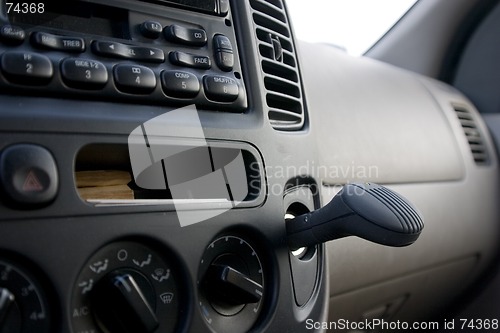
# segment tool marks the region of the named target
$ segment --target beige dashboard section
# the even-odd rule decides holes
[[[336,322],[341,319],[355,321],[373,318],[392,320],[417,321],[436,314],[445,308],[483,273],[496,256],[500,231],[500,208],[497,201],[500,196],[500,173],[493,142],[481,117],[475,108],[461,93],[445,84],[369,59],[351,57],[331,47],[301,45],[301,63],[307,96],[311,127],[318,134],[317,141],[321,162],[334,170],[346,170],[353,166],[363,170],[375,166],[378,173],[324,175],[321,189],[322,205],[327,204],[341,188],[335,184],[357,181],[372,181],[386,185],[411,201],[424,216],[425,226],[420,237],[413,245],[402,248],[385,247],[354,237],[348,237],[327,243],[330,290],[329,320]],[[454,110],[458,106],[468,110],[482,136],[489,158],[489,162],[476,164],[463,128]]]
[[[360,179],[382,183],[401,183],[458,180],[464,177],[463,163],[453,133],[441,108],[416,75],[373,60],[350,57],[330,46],[316,45],[312,47],[302,44],[301,49],[303,73],[311,127],[317,134],[317,146],[320,154],[321,176],[325,184],[342,184]]]

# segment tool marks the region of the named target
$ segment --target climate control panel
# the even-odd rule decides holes
[[[97,251],[85,264],[75,285],[72,298],[71,311],[73,332],[77,333],[86,332],[108,332],[112,333],[125,332],[175,332],[179,323],[179,314],[183,305],[181,301],[182,289],[179,282],[178,273],[179,267],[172,262],[166,255],[140,243],[127,241],[110,244]]]

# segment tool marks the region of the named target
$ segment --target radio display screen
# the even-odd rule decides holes
[[[65,2],[48,2],[43,13],[29,14],[12,11],[8,14],[9,23],[22,26],[51,28],[61,30],[124,39],[129,39],[130,35],[128,27],[128,16],[126,10],[95,4],[85,3],[78,1],[69,1]]]
[[[170,3],[192,8],[196,9],[213,13],[217,10],[216,5],[216,1],[218,0],[209,0],[211,1],[203,0],[159,0],[159,2]]]

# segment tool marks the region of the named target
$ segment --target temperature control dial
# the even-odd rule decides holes
[[[74,332],[104,332],[108,333],[129,332],[174,332],[176,327],[180,309],[179,294],[179,288],[175,276],[175,269],[179,266],[174,266],[157,252],[141,244],[133,242],[117,242],[104,247],[91,257],[80,274],[73,295],[73,300],[71,313]]]
[[[26,271],[17,265],[7,261],[0,260],[0,333],[29,333],[34,332],[45,333],[49,333],[50,329],[48,311],[48,306],[42,290]]]
[[[256,251],[243,239],[233,236],[225,236],[217,239],[208,246],[201,261],[198,282],[200,297],[200,310],[208,325],[218,332],[247,332],[255,323],[261,311],[264,293],[264,276],[262,266]]]

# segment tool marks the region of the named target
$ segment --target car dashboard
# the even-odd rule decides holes
[[[196,332],[324,332],[343,319],[355,322],[377,319],[411,322],[438,317],[491,266],[496,254],[499,234],[498,185],[499,170],[494,142],[478,110],[462,92],[444,82],[366,57],[352,57],[331,46],[297,41],[283,0],[207,1],[74,0],[63,3],[39,3],[27,8],[2,2],[0,42],[0,333]],[[349,236],[292,252],[287,243],[288,220],[324,208],[347,183],[379,183],[409,199],[424,218],[425,226],[418,240],[410,246],[393,248]]]

